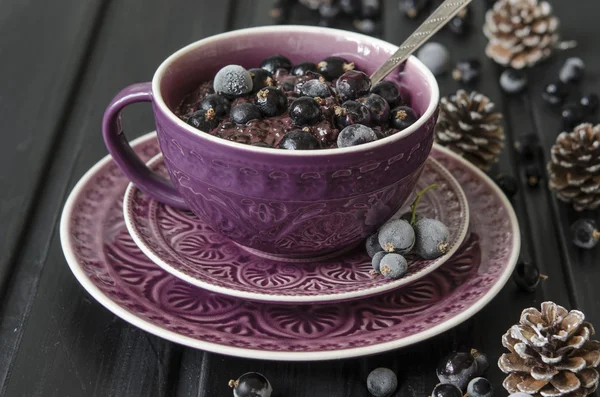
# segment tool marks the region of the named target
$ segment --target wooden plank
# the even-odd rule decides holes
[[[2,374],[9,374],[0,391],[0,395],[13,396],[59,395],[64,396],[172,396],[175,385],[170,381],[175,378],[182,348],[149,335],[115,317],[89,297],[78,284],[67,266],[61,250],[57,230],[57,221],[68,193],[79,177],[107,152],[101,139],[100,120],[105,107],[118,90],[131,83],[150,79],[159,63],[172,52],[193,41],[224,31],[230,1],[220,1],[218,6],[200,7],[197,1],[182,1],[175,5],[158,0],[129,0],[111,2],[94,48],[60,134],[60,140],[53,148],[52,162],[48,166],[44,184],[37,195],[45,198],[37,202],[23,246],[15,266],[15,273],[7,293],[0,337],[2,345]],[[131,139],[155,128],[149,105],[132,106],[124,115],[124,127]]]
[[[66,108],[71,105],[73,90],[80,77],[79,71],[87,53],[97,17],[101,12],[102,2],[97,0],[90,1],[62,0],[59,5],[55,2],[7,0],[0,3],[0,53],[3,61],[0,65],[0,117],[2,124],[2,142],[0,152],[0,233],[0,298],[13,266],[16,252],[33,203],[38,199],[37,188],[44,178],[45,165],[51,157],[53,144],[61,129],[64,121],[61,116]]]
[[[532,71],[527,97],[530,107],[533,131],[537,133],[543,148],[542,167],[550,158],[550,149],[559,133],[563,130],[560,115],[560,109],[552,108],[541,100],[541,93],[545,85],[558,79],[558,73],[565,59],[572,56],[581,57],[586,63],[586,76],[582,82],[571,87],[568,102],[577,102],[582,94],[600,92],[600,79],[598,73],[600,69],[600,59],[593,56],[597,51],[595,36],[597,22],[600,17],[600,5],[596,3],[587,4],[584,12],[577,12],[575,17],[573,7],[566,2],[552,2],[555,12],[561,19],[561,32],[564,40],[577,40],[578,48],[561,52]],[[599,248],[588,250],[579,249],[571,243],[570,226],[578,218],[589,217],[600,223],[600,215],[598,211],[583,213],[577,213],[568,205],[557,200],[547,188],[546,179],[540,189],[539,196],[549,203],[551,210],[547,215],[546,223],[555,223],[557,235],[539,234],[540,244],[546,247],[553,244],[545,240],[550,237],[555,237],[562,255],[554,260],[558,265],[562,265],[565,275],[565,280],[568,284],[574,300],[573,304],[585,312],[589,320],[596,324],[600,324],[600,313],[597,309],[600,304],[600,292],[597,287],[597,282],[600,278],[599,257]],[[597,114],[585,120],[595,124],[599,121]]]

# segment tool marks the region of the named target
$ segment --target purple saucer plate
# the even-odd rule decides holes
[[[397,280],[390,280],[371,274],[371,260],[362,244],[347,252],[310,261],[297,259],[293,260],[254,255],[211,229],[206,223],[189,211],[177,209],[158,202],[130,183],[125,194],[123,211],[127,228],[135,243],[151,260],[166,271],[191,284],[215,292],[249,300],[290,304],[336,302],[358,299],[387,292],[416,281],[438,268],[452,256],[463,242],[468,231],[469,215],[467,199],[459,184],[446,169],[430,157],[426,162],[416,187],[417,192],[432,184],[438,184],[438,189],[429,191],[419,202],[418,214],[442,221],[450,230],[449,249],[445,255],[433,260],[423,260],[414,255],[408,256],[409,270],[405,276]],[[278,207],[252,206],[252,198],[247,197],[246,208],[253,208],[255,217],[272,219],[274,224],[278,214]],[[169,177],[161,154],[148,161],[149,168]],[[394,216],[399,217],[410,209],[411,197],[405,207]],[[365,216],[369,218],[369,209],[365,209]],[[307,214],[303,213],[297,216],[305,218]]]
[[[436,148],[432,154],[460,183],[469,201],[471,217],[470,233],[461,247],[444,265],[417,281],[392,292],[350,302],[313,305],[288,305],[254,302],[214,293],[191,285],[175,277],[154,264],[137,246],[127,231],[122,210],[124,193],[129,182],[109,156],[104,158],[83,176],[69,196],[61,218],[61,242],[66,259],[77,280],[100,303],[119,317],[148,332],[180,344],[216,353],[258,359],[302,361],[338,359],[373,354],[413,344],[434,336],[465,321],[480,310],[499,292],[511,275],[519,253],[520,239],[518,224],[510,203],[492,181],[480,171],[456,155],[444,149]],[[134,149],[146,162],[159,152],[156,136],[153,132],[131,143]]]

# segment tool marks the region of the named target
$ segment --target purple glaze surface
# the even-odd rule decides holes
[[[107,146],[119,165],[139,188],[160,201],[181,208],[186,206],[215,230],[237,243],[256,250],[287,257],[315,257],[354,245],[377,229],[401,207],[412,191],[432,146],[438,96],[437,86],[429,71],[414,57],[409,60],[401,73],[394,73],[389,77],[400,85],[402,96],[424,117],[411,128],[382,140],[353,148],[298,152],[257,148],[226,141],[198,131],[177,118],[170,109],[175,109],[185,94],[201,82],[210,79],[222,66],[233,63],[248,67],[255,66],[276,48],[294,62],[308,59],[321,59],[331,55],[340,55],[355,63],[360,70],[371,73],[395,50],[395,46],[370,37],[332,29],[286,26],[248,29],[216,36],[188,46],[167,59],[158,69],[152,83],[152,99],[159,142],[170,177],[178,193],[174,194],[158,181],[156,175],[141,169],[138,161],[133,161],[116,121],[118,112],[130,99],[131,91],[122,92],[113,102],[105,114],[104,133]]]
[[[161,204],[130,184],[125,196],[124,210],[128,230],[139,247],[157,264],[170,273],[196,286],[220,293],[246,299],[284,303],[329,302],[356,299],[393,290],[419,279],[437,268],[453,255],[466,236],[468,225],[468,204],[459,184],[438,162],[430,158],[426,162],[416,190],[421,190],[432,184],[438,184],[438,189],[427,193],[419,202],[418,213],[424,216],[442,221],[450,230],[450,246],[447,254],[434,260],[423,260],[413,255],[407,256],[409,267],[408,273],[399,280],[388,280],[383,277],[371,275],[372,266],[363,244],[350,252],[332,258],[313,261],[298,260],[294,261],[255,256],[211,229],[207,224],[190,212]],[[163,175],[167,172],[161,156],[148,163],[150,168]],[[410,209],[407,205],[393,217],[399,217]]]
[[[76,277],[95,299],[126,320],[148,331],[181,344],[225,354],[262,359],[285,360],[322,360],[372,354],[411,344],[435,335],[467,319],[484,306],[501,288],[512,273],[519,251],[519,231],[512,207],[491,180],[459,158],[444,150],[434,151],[434,157],[449,169],[465,190],[471,209],[471,233],[457,254],[443,266],[415,283],[390,293],[351,302],[319,305],[296,305],[258,304],[209,292],[190,285],[169,274],[151,262],[137,247],[126,230],[122,210],[122,199],[128,181],[113,161],[106,159],[89,172],[75,188],[66,205],[61,222],[61,239],[68,262]],[[153,134],[138,141],[135,150],[146,161],[158,152]]]

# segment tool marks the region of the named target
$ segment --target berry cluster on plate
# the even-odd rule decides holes
[[[389,279],[398,279],[404,276],[408,270],[408,263],[404,256],[412,252],[426,260],[438,258],[448,252],[449,246],[449,229],[439,220],[421,217],[416,212],[416,208],[422,195],[430,189],[436,189],[438,185],[434,184],[419,192],[411,205],[411,212],[402,215],[400,219],[392,219],[382,226],[377,233],[370,236],[366,241],[366,251],[372,259],[373,274],[380,274]]]
[[[193,127],[221,138],[255,146],[293,150],[304,150],[354,146],[374,141],[394,134],[412,125],[420,116],[404,102],[396,85],[389,81],[382,81],[372,86],[369,76],[355,68],[355,64],[337,56],[328,57],[316,63],[302,62],[295,65],[287,58],[281,55],[274,55],[263,60],[259,68],[246,69],[238,65],[228,65],[219,70],[213,80],[203,83],[193,92],[186,97],[176,111],[177,115]]]

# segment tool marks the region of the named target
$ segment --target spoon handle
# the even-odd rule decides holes
[[[428,40],[467,5],[473,0],[445,0],[405,41],[392,56],[385,61],[371,76],[372,85],[379,82],[400,64],[406,60],[419,47]]]

